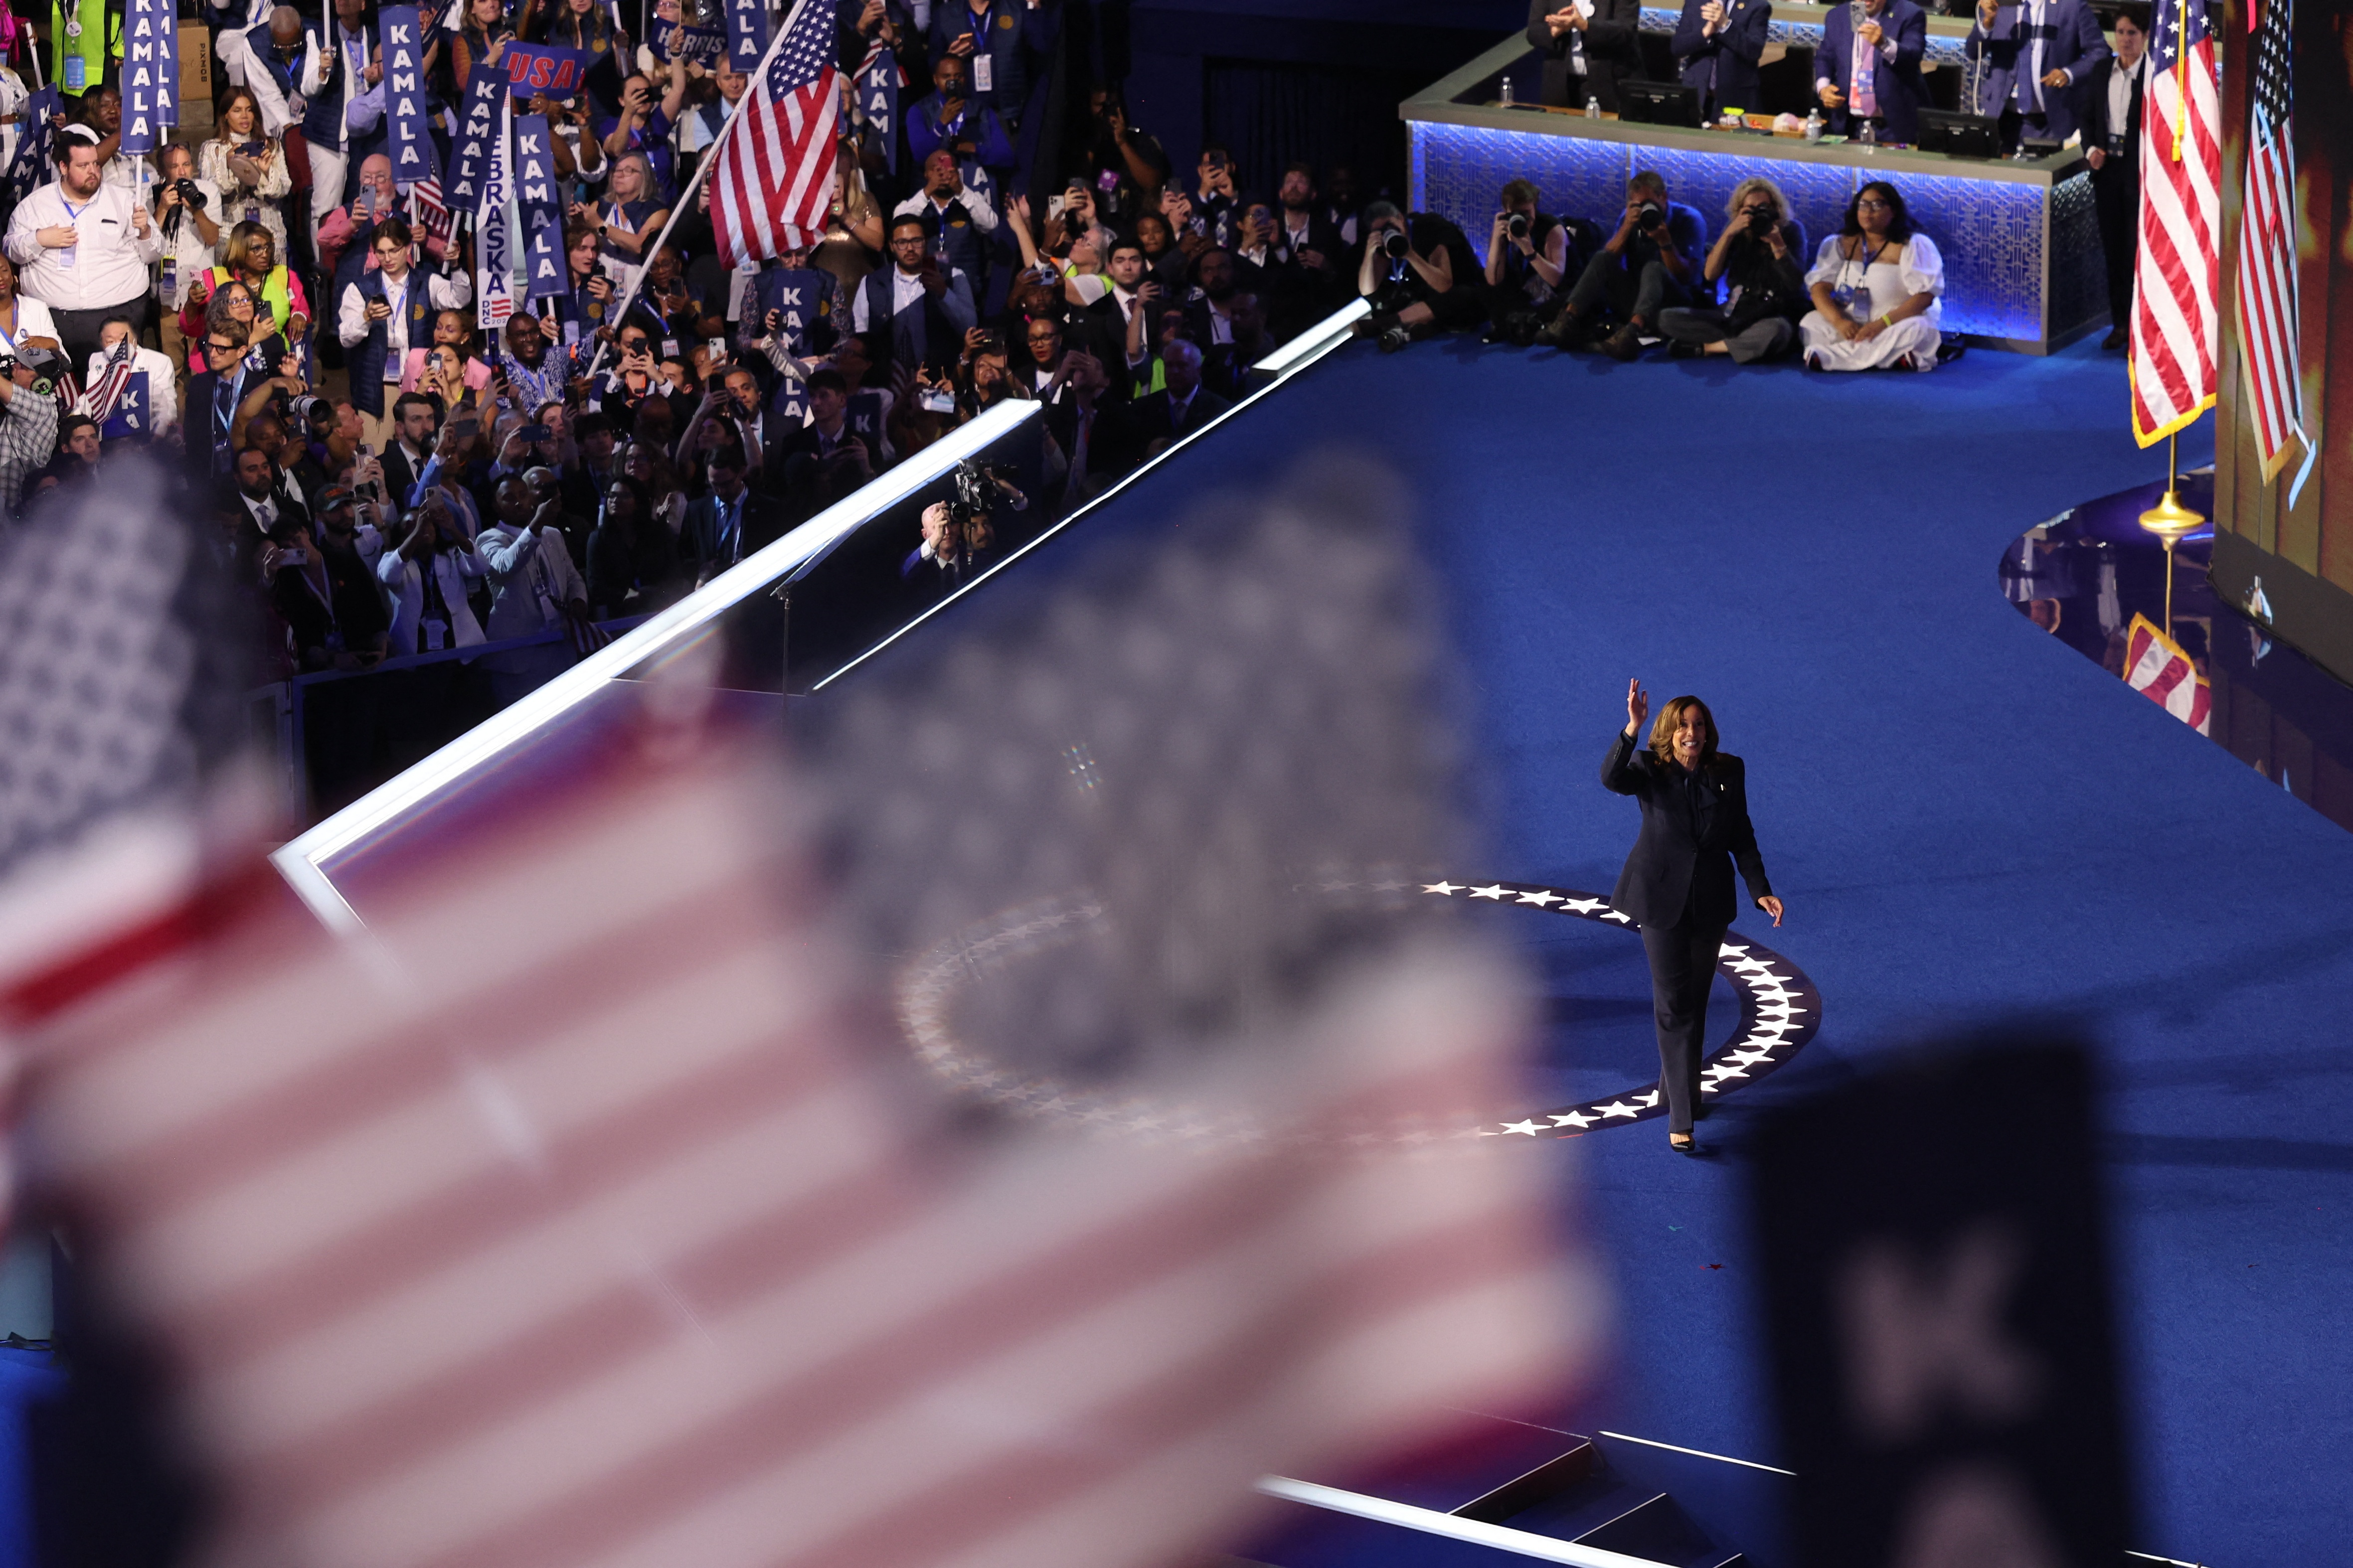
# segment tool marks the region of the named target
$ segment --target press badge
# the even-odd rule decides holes
[[[993,91],[993,58],[989,54],[976,50],[972,59],[974,88],[976,92],[987,93]]]
[[[676,359],[679,355],[679,342],[675,338],[665,338],[661,343],[661,357],[665,359]]]
[[[424,651],[442,651],[448,645],[448,623],[437,617],[422,621],[425,647]]]

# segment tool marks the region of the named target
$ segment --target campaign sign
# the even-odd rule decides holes
[[[756,70],[766,51],[769,40],[769,20],[765,0],[725,0],[728,60],[734,69],[749,74]]]
[[[857,80],[855,91],[861,116],[879,132],[887,166],[895,174],[902,72],[895,58],[888,49],[878,49]]]
[[[475,226],[477,240],[477,324],[496,342],[496,335],[515,308],[512,286],[512,175],[509,154],[512,134],[512,102],[501,100],[498,129],[492,132],[489,157],[482,177]]]
[[[825,319],[822,287],[826,275],[811,269],[778,269],[760,273],[757,290],[758,321],[765,327],[769,310],[781,312],[780,327],[786,344],[796,356],[806,356],[812,352],[812,333],[817,325]]]
[[[519,209],[522,222],[527,298],[537,299],[570,293],[570,286],[563,240],[563,209],[552,152],[552,137],[545,115],[522,115],[513,118],[514,142],[513,156]]]
[[[558,100],[570,99],[579,92],[598,57],[593,52],[550,46],[509,42],[502,56],[511,90],[520,98],[543,97]]]
[[[727,50],[727,35],[724,30],[692,27],[681,23],[657,22],[653,25],[649,45],[658,60],[699,61],[706,67],[715,66]]]
[[[162,132],[175,122],[177,117],[164,118],[164,110],[176,97],[174,81],[165,74],[167,59],[175,67],[177,48],[175,10],[170,0],[130,0],[125,19],[121,84],[121,148],[125,153],[151,153],[164,139]]]
[[[151,434],[148,372],[136,372],[130,375],[113,411],[101,424],[101,438],[145,437]]]
[[[2081,1047],[2042,1038],[1976,1043],[1876,1071],[1771,1113],[1751,1142],[1753,1215],[1788,1465],[1795,1471],[1790,1560],[1817,1568],[1912,1568],[1930,1564],[2034,1564],[2041,1568],[2110,1568],[2126,1559],[2127,1494],[2089,1068]]]
[[[378,37],[390,138],[389,153],[395,182],[403,185],[440,177],[438,158],[431,134],[431,103],[424,75],[422,30],[417,5],[386,6],[380,12]]]
[[[453,148],[449,175],[443,184],[444,201],[452,212],[471,212],[479,205],[501,127],[507,83],[506,73],[495,65],[476,64],[469,75],[459,127]]]

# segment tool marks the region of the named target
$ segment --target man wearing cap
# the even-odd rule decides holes
[[[150,268],[162,256],[161,234],[133,191],[102,181],[98,132],[87,126],[69,126],[60,139],[65,159],[58,181],[39,187],[16,207],[4,241],[6,255],[20,268],[20,290],[49,306],[69,364],[80,364],[100,349],[107,317],[121,314],[142,328],[150,318],[153,285]]]

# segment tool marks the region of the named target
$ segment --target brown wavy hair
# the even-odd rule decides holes
[[[1700,762],[1701,768],[1710,768],[1715,762],[1719,735],[1712,712],[1697,696],[1684,695],[1673,699],[1663,705],[1653,721],[1649,742],[1651,752],[1662,766],[1675,765],[1673,752],[1673,735],[1686,710],[1696,709],[1706,724],[1707,733]]]

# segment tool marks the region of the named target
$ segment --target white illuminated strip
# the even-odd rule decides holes
[[[321,866],[554,721],[626,671],[676,647],[737,604],[828,552],[864,523],[945,476],[957,462],[977,455],[1041,410],[1036,402],[1007,400],[932,444],[523,698],[274,852],[271,861],[320,921],[341,934],[356,934],[364,925]]]
[[[1341,343],[1356,321],[1372,313],[1368,300],[1361,296],[1256,363],[1252,369],[1280,376],[1310,362]]]
[[[1335,312],[1251,367],[1255,371],[1269,372],[1278,378],[1237,401],[1233,405],[1134,468],[1043,533],[955,592],[815,684],[811,690],[821,690],[880,653],[987,580],[1104,505],[1186,447],[1277,389],[1282,376],[1303,367],[1348,342],[1348,326],[1371,311],[1362,298]]]
[[[1270,1475],[1258,1480],[1255,1490],[1269,1496],[1578,1568],[1668,1568],[1657,1561],[1604,1550],[1366,1495]]]

